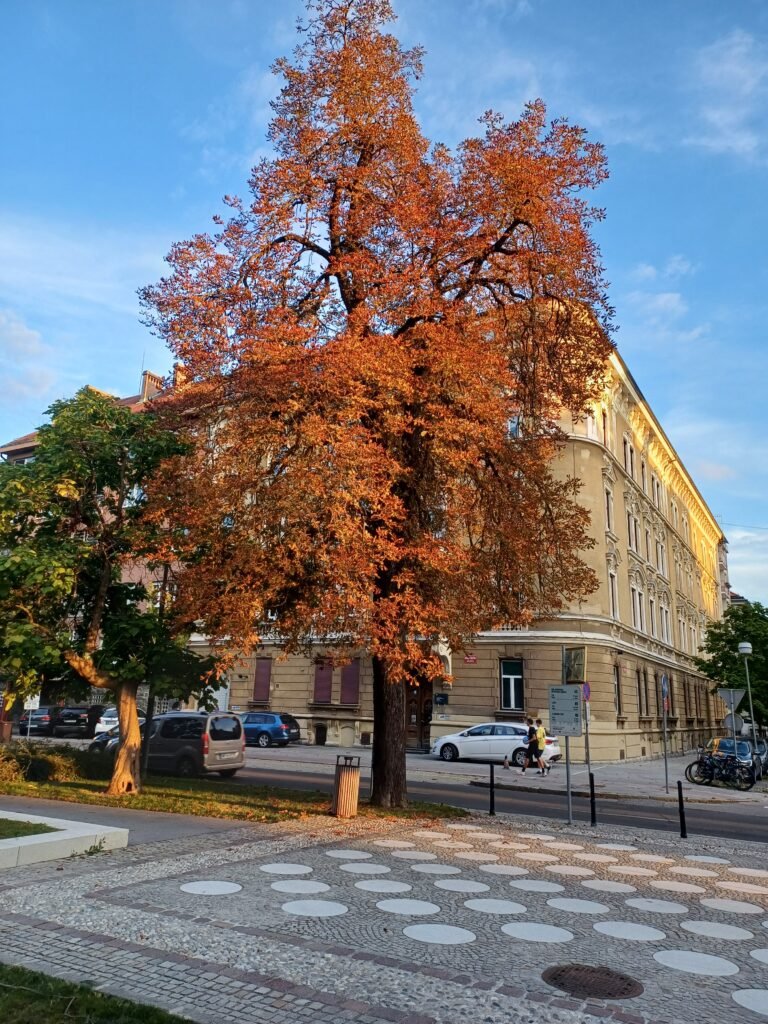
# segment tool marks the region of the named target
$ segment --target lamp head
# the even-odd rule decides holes
[[[751,643],[747,642],[743,642],[738,644],[738,653],[744,656],[748,656],[752,654],[752,647]]]

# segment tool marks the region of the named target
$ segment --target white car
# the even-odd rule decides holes
[[[94,735],[98,735],[110,730],[118,725],[118,714],[116,706],[105,706],[100,717],[96,722],[94,728]]]
[[[445,761],[452,761],[464,758],[486,761],[503,761],[506,755],[512,765],[522,767],[524,763],[528,744],[527,737],[527,726],[496,722],[477,725],[461,732],[440,737],[434,742],[430,754]],[[561,752],[557,738],[547,735],[543,760],[555,762],[561,758]]]

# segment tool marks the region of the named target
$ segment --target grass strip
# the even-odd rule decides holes
[[[15,838],[58,831],[54,828],[40,823],[18,821],[0,817],[0,840]]]
[[[24,969],[0,964],[0,1020],[5,1024],[96,1024],[182,1024],[182,1019],[155,1008],[134,1003],[94,991],[87,984],[77,985]]]
[[[156,811],[261,823],[270,823],[329,813],[330,801],[328,794],[318,791],[303,791],[202,779],[165,778],[152,776],[144,785],[140,794],[121,797],[111,797],[104,794],[105,781],[91,780],[32,782],[0,781],[0,794],[55,800],[146,811]],[[468,814],[465,810],[447,805],[417,801],[402,809],[386,810],[372,807],[366,802],[360,802],[359,816],[369,818],[423,819],[462,818]]]

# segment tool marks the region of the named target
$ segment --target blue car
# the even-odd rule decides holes
[[[265,749],[273,744],[285,746],[290,742],[299,742],[301,737],[299,722],[292,716],[287,714],[263,712],[249,712],[241,716],[245,733],[246,745],[255,745]]]

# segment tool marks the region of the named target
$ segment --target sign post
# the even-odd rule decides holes
[[[38,692],[37,694],[26,698],[24,702],[24,709],[28,712],[27,725],[27,739],[29,740],[31,733],[31,720],[32,716],[31,712],[34,710],[38,710],[40,706],[40,693]]]
[[[734,746],[732,751],[736,756],[736,746],[737,742],[736,729],[736,711],[746,692],[745,688],[730,688],[722,687],[717,689],[718,696],[725,702],[729,709],[730,724]]]
[[[568,813],[568,823],[573,824],[570,749],[569,740],[571,736],[581,736],[583,731],[582,726],[582,692],[580,686],[563,685],[549,687],[549,726],[552,734],[565,736],[566,782]]]
[[[668,752],[667,717],[669,706],[669,683],[667,674],[662,674],[661,681],[661,690],[663,709],[663,740],[664,760],[665,782],[665,790],[668,795],[669,791]]]
[[[585,757],[588,774],[591,774],[590,735],[589,729],[590,725],[590,702],[591,688],[589,682],[584,682],[582,686],[584,726],[585,750]]]

